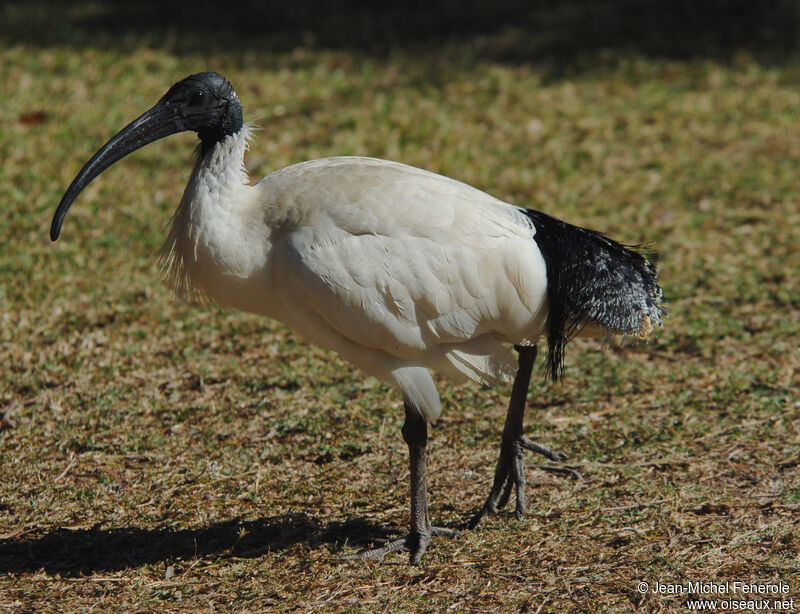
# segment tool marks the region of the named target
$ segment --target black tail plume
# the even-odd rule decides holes
[[[597,232],[571,225],[535,210],[525,211],[535,229],[535,240],[544,258],[547,272],[548,317],[546,322],[548,349],[545,365],[549,375],[554,381],[562,377],[565,345],[587,325],[594,325],[613,334],[630,334],[644,338],[654,326],[661,326],[663,311],[655,266],[635,247],[622,245]]]

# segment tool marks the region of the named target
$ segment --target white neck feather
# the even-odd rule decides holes
[[[173,217],[170,232],[162,251],[162,270],[176,295],[185,299],[210,299],[222,303],[213,279],[214,275],[246,276],[256,263],[260,254],[246,252],[239,248],[247,243],[242,228],[254,206],[253,188],[248,185],[248,174],[243,162],[253,128],[248,123],[237,133],[227,137],[199,156],[180,203]]]

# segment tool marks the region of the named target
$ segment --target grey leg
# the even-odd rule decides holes
[[[432,526],[428,514],[426,472],[427,423],[417,410],[405,403],[405,422],[402,428],[402,435],[409,449],[411,490],[411,523],[410,532],[407,536],[387,543],[381,547],[359,553],[358,558],[367,559],[379,559],[389,552],[410,551],[410,564],[417,566],[431,541],[432,536],[440,536],[457,537],[459,531]]]
[[[500,456],[496,468],[493,485],[485,504],[469,523],[469,528],[475,528],[489,513],[493,513],[507,504],[513,487],[516,495],[516,506],[515,515],[518,520],[524,515],[526,507],[525,490],[526,484],[523,459],[525,449],[541,454],[552,461],[565,461],[568,455],[550,449],[527,438],[523,433],[523,423],[526,400],[533,364],[537,354],[537,346],[515,346],[519,353],[519,367],[513,386],[502,437]]]

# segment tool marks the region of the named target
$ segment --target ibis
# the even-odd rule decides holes
[[[457,530],[432,526],[428,511],[426,477],[427,424],[439,418],[441,407],[433,372],[457,382],[469,380],[488,385],[514,381],[493,482],[484,506],[473,516],[472,527],[515,494],[517,517],[525,513],[524,449],[561,461],[567,457],[529,439],[522,433],[525,402],[538,343],[547,341],[546,372],[555,380],[562,375],[565,345],[576,336],[630,335],[645,338],[662,320],[661,294],[654,265],[636,249],[536,211],[509,204],[458,181],[400,163],[366,157],[333,157],[294,164],[251,184],[243,162],[253,128],[243,121],[242,105],[230,82],[216,72],[203,72],[176,82],[154,106],[112,137],[83,167],[66,191],[54,215],[49,236],[56,241],[70,206],[88,183],[121,158],[151,142],[182,131],[196,131],[200,142],[196,162],[171,224],[163,255],[164,273],[178,295],[203,296],[223,307],[265,316],[282,322],[308,341],[333,350],[362,371],[394,387],[402,399],[405,413],[402,435],[410,456],[410,528],[407,535],[359,554],[373,559],[394,551],[409,551],[411,564],[418,564],[434,536],[456,536]]]

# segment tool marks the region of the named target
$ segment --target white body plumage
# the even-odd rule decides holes
[[[173,85],[158,103],[116,134],[87,162],[69,186],[57,208],[50,229],[51,240],[57,239],[70,206],[89,182],[122,157],[155,140],[189,129],[198,133],[201,152],[175,216],[165,250],[164,266],[178,294],[200,294],[224,306],[280,320],[309,340],[333,350],[365,372],[397,387],[404,400],[405,422],[401,432],[409,450],[411,494],[411,530],[407,536],[361,554],[376,559],[391,551],[410,550],[410,563],[418,564],[433,536],[455,536],[457,531],[432,525],[427,510],[426,469],[427,423],[440,415],[441,406],[431,373],[435,370],[455,380],[469,378],[489,385],[514,378],[494,483],[485,504],[469,525],[474,526],[504,503],[515,488],[518,519],[525,512],[525,485],[522,449],[531,450],[559,462],[567,457],[523,436],[525,401],[539,337],[545,332],[549,349],[545,364],[553,380],[561,375],[565,346],[575,334],[620,333],[646,336],[653,324],[661,324],[661,295],[655,268],[644,256],[594,231],[572,226],[543,213],[507,204],[465,184],[398,163],[368,158],[343,157],[304,162],[273,173],[249,186],[243,161],[251,129],[243,123],[242,106],[231,84],[216,72],[194,74]],[[521,345],[517,362],[505,343]]]
[[[284,323],[307,340],[333,350],[365,372],[391,384],[429,420],[437,419],[441,407],[430,371],[436,371],[456,381],[466,378],[490,385],[513,378],[517,362],[505,343],[532,343],[541,335],[546,316],[546,268],[533,236],[536,230],[521,210],[458,181],[398,163],[369,158],[343,157],[304,162],[272,173],[254,185],[248,185],[243,160],[249,136],[248,127],[224,139],[198,161],[174,219],[166,249],[169,272],[177,291],[197,292],[226,307],[264,315]]]

